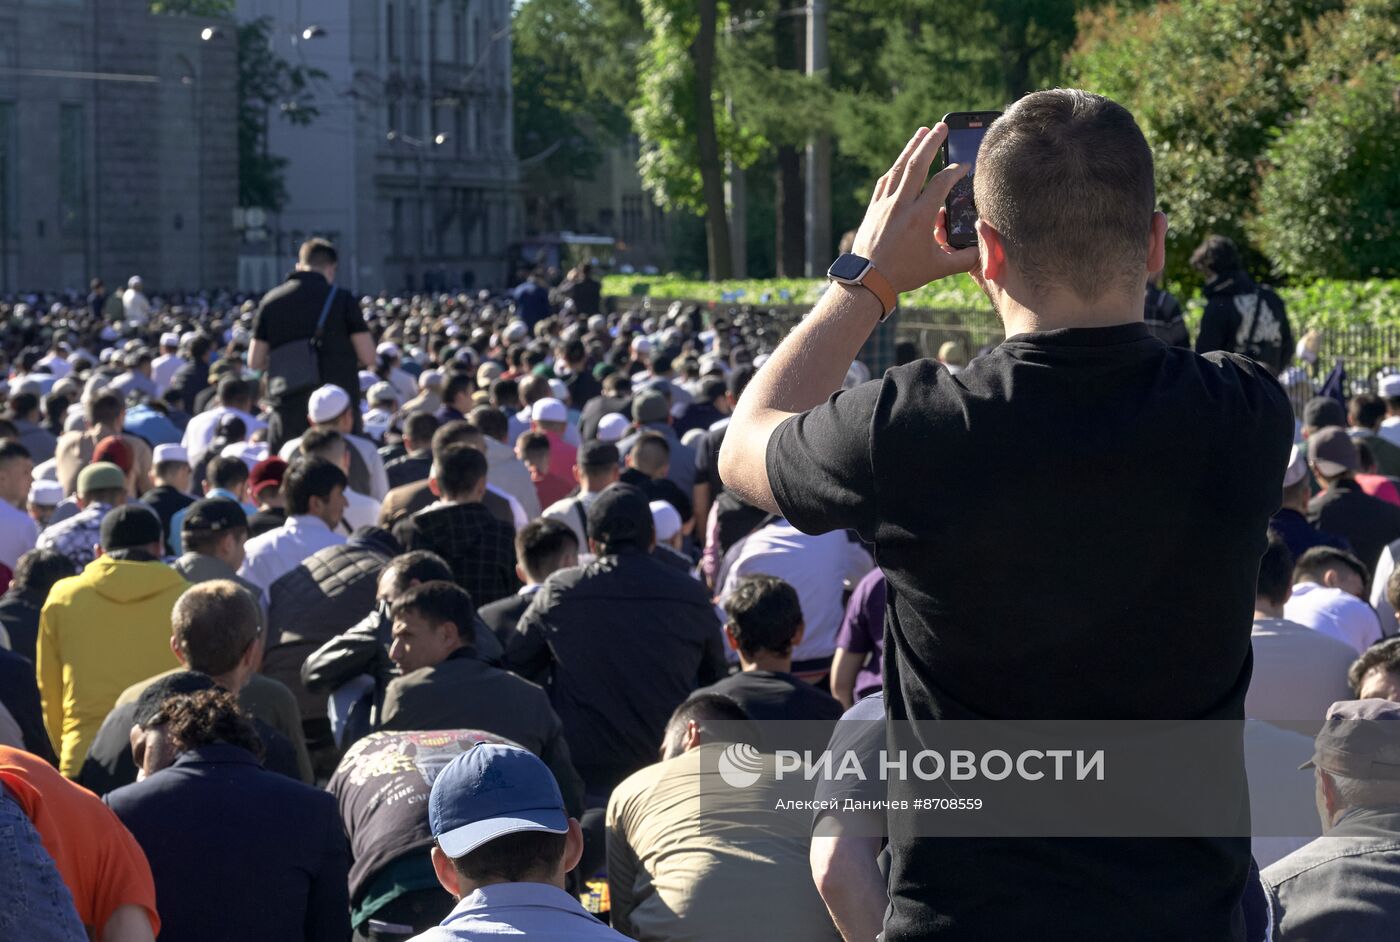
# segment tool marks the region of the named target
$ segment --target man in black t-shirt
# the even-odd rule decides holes
[[[1253,593],[1269,515],[1278,507],[1293,429],[1291,406],[1278,384],[1257,362],[1232,354],[1201,355],[1162,344],[1143,325],[1143,279],[1163,265],[1166,219],[1155,206],[1151,151],[1130,113],[1102,96],[1061,89],[1027,95],[986,130],[977,159],[978,248],[948,247],[943,202],[965,166],[928,174],[948,128],[921,129],[877,185],[850,257],[837,261],[835,283],[753,379],[730,424],[720,458],[725,485],[808,533],[852,528],[872,544],[889,583],[885,678],[891,750],[936,748],[939,720],[1241,720],[1249,680]],[[1240,902],[1250,869],[1249,837],[924,837],[917,816],[890,811],[890,904],[885,939],[1190,940],[1240,942],[1244,930]],[[1006,325],[1007,340],[954,377],[936,363],[921,359],[850,390],[839,391],[848,366],[898,294],[961,271],[973,274]],[[893,777],[890,800],[917,799],[930,791]],[[1176,576],[1197,574],[1188,592]]]
[[[354,294],[336,287],[337,252],[326,239],[312,238],[301,245],[296,269],[284,284],[266,293],[258,309],[248,353],[248,365],[255,370],[267,370],[272,351],[287,343],[313,338],[329,292],[335,292],[325,319],[319,357],[320,383],[308,376],[306,388],[283,394],[270,387],[274,413],[269,430],[269,450],[276,454],[284,443],[301,435],[308,428],[308,404],[311,391],[324,384],[339,385],[356,404],[360,399],[359,368],[371,369],[377,364],[374,343]],[[354,433],[360,432],[360,410],[354,409]]]

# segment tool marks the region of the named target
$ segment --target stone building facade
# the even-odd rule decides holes
[[[154,292],[234,283],[238,245],[232,219],[237,200],[237,53],[231,34],[225,42],[203,42],[200,32],[215,20],[149,14],[147,0],[0,0],[0,294],[26,290],[82,289],[94,275],[114,286],[139,273]]]

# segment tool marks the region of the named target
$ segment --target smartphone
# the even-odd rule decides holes
[[[975,246],[978,241],[975,225],[978,218],[973,192],[973,181],[977,154],[987,128],[1001,115],[1001,112],[956,112],[945,115],[943,120],[949,129],[942,148],[943,165],[954,163],[968,166],[968,172],[955,183],[946,201],[946,235],[949,246],[960,249]]]

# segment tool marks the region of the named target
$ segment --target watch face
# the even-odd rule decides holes
[[[841,281],[854,281],[862,276],[869,264],[868,259],[849,253],[841,256],[833,263],[828,273],[831,278]]]

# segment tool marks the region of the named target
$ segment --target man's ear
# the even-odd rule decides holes
[[[805,622],[800,624],[799,624],[792,638],[791,643],[794,648],[801,643],[805,634]]]
[[[1337,588],[1339,580],[1337,569],[1328,568],[1323,575],[1322,584],[1326,587],[1333,588]]]
[[[431,849],[431,858],[435,874],[441,886],[454,898],[460,898],[458,875],[452,862],[435,844]]]
[[[985,220],[980,219],[975,223],[981,245],[980,259],[979,259],[982,278],[986,281],[999,281],[1005,278],[1007,267],[1005,246],[999,233]]]
[[[739,644],[732,627],[729,623],[724,626],[724,632],[729,648],[734,651],[739,651]]]
[[[1146,267],[1148,273],[1159,272],[1165,267],[1165,245],[1168,228],[1168,221],[1165,214],[1159,211],[1153,213],[1150,225],[1148,250]]]
[[[176,658],[182,665],[185,664],[185,656],[177,641],[176,637],[172,635],[169,642],[170,649]]]
[[[432,494],[440,499],[442,498],[442,494],[438,484],[435,478],[430,477],[428,482],[430,491]]]
[[[529,583],[529,580],[523,566],[517,563],[515,567],[515,572],[519,581],[523,584]]]

